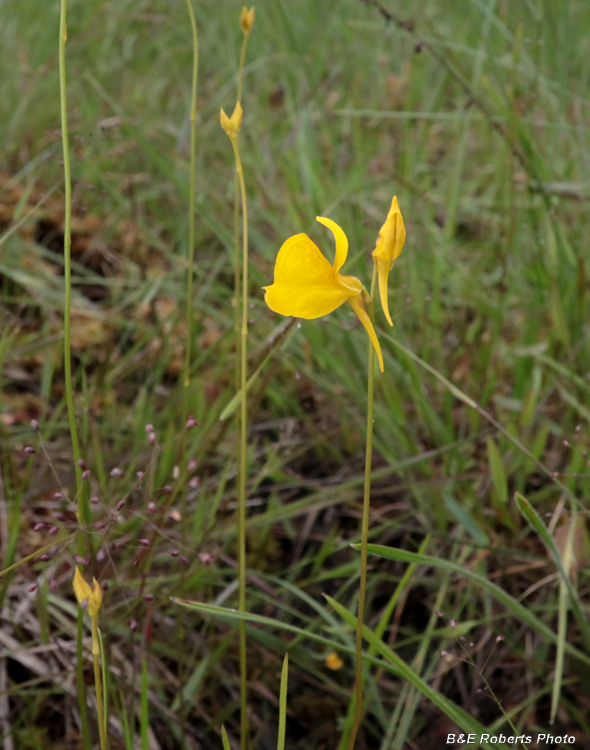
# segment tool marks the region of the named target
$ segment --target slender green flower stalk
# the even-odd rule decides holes
[[[367,552],[370,506],[370,498],[372,463],[373,430],[375,347],[370,342],[368,352],[367,424],[363,510],[361,529],[361,565],[359,591],[359,601],[356,636],[355,677],[355,713],[348,746],[349,750],[353,750],[362,715],[363,684],[362,665],[362,651],[364,616],[366,597],[367,564],[368,556]],[[377,264],[374,264],[370,295],[370,301],[366,301],[370,319],[374,324],[374,300],[377,283]]]
[[[192,360],[193,326],[193,294],[195,227],[196,160],[196,127],[198,64],[198,34],[195,16],[191,0],[186,0],[192,33],[193,57],[190,120],[190,162],[189,215],[188,259],[186,301],[186,334],[182,421],[183,428],[187,423],[191,380],[190,375]],[[184,707],[184,686],[185,676],[183,659],[179,658],[179,693],[181,705],[181,748],[185,748],[186,722]],[[184,626],[184,613],[181,612],[178,619],[178,641],[179,657],[182,655]],[[181,491],[181,517],[186,518],[186,487]],[[181,451],[182,456],[186,457],[186,430],[182,432]],[[186,537],[186,524],[183,523],[181,532],[183,545]],[[183,579],[185,574],[184,569],[182,573]]]
[[[365,473],[362,523],[361,528],[361,566],[359,592],[359,606],[357,622],[356,644],[355,705],[354,719],[347,750],[353,750],[362,716],[363,681],[362,668],[362,647],[366,592],[367,568],[367,552],[370,506],[370,494],[372,461],[374,394],[374,364],[375,348],[369,345],[368,362],[368,392]],[[388,286],[389,274],[405,243],[406,233],[404,222],[396,197],[394,196],[386,220],[382,226],[378,235],[375,249],[372,254],[374,262],[370,294],[367,304],[370,321],[374,326],[374,303],[378,282],[382,308],[389,325],[393,326],[388,305]]]
[[[393,325],[388,307],[388,282],[389,274],[405,243],[406,231],[396,197],[394,197],[385,222],[381,227],[373,254],[374,264],[370,294],[358,278],[340,273],[348,254],[348,240],[343,230],[333,220],[316,216],[317,221],[328,227],[334,235],[336,248],[334,263],[330,264],[321,251],[306,234],[301,233],[288,238],[280,248],[275,265],[273,284],[265,288],[265,300],[270,309],[282,315],[308,319],[315,319],[325,316],[347,302],[351,305],[369,336],[367,431],[363,510],[361,530],[361,567],[356,642],[356,675],[353,699],[355,711],[347,750],[353,750],[362,715],[362,695],[363,691],[362,658],[363,625],[366,597],[367,557],[372,459],[375,354],[378,359],[380,371],[384,373],[384,361],[374,326],[374,302],[378,281],[382,307],[389,324]]]
[[[66,22],[67,6],[67,0],[61,0],[60,11],[59,69],[61,125],[63,152],[65,200],[64,237],[64,278],[65,290],[64,313],[64,371],[66,400],[73,452],[74,453],[77,497],[78,522],[89,521],[89,509],[85,508],[82,480],[82,472],[80,464],[81,457],[76,426],[73,396],[71,364],[71,226],[72,208],[71,175],[67,115],[66,74],[65,65],[65,46],[67,38],[67,26]]]
[[[234,190],[234,324],[236,353],[235,386],[238,392],[240,385],[240,307],[239,303],[240,297],[240,269],[239,256],[240,252],[239,243],[239,224],[240,192],[238,176],[236,172]],[[241,105],[243,82],[243,72],[245,63],[246,51],[250,34],[254,21],[254,6],[249,11],[243,6],[239,23],[243,33],[243,37],[238,71],[237,102]]]
[[[238,504],[239,591],[239,610],[245,612],[245,595],[246,583],[245,564],[246,472],[247,417],[246,383],[247,379],[247,283],[248,261],[247,218],[247,206],[244,180],[237,140],[238,125],[234,137],[230,136],[236,159],[236,169],[234,189],[234,322],[236,355],[235,384],[236,390],[241,392],[241,408],[237,419],[240,462]],[[247,663],[245,621],[240,620],[239,625],[241,724],[240,750],[245,750],[248,738],[247,695]],[[241,10],[240,23],[243,37],[238,72],[237,99],[236,108],[240,107],[240,125],[243,76],[247,46],[255,15],[253,6],[249,12],[245,6]],[[242,259],[243,271],[241,279],[239,256],[239,234],[240,193],[243,216],[243,250]],[[242,279],[243,284],[242,295],[242,310],[240,327],[240,283]]]
[[[240,18],[240,26],[244,36],[242,45],[238,75],[237,102],[241,103],[243,76],[247,44],[253,25],[255,17],[255,10],[252,6],[249,11],[245,6],[243,6]]]
[[[64,285],[65,289],[64,308],[64,373],[66,400],[75,468],[77,507],[77,517],[80,524],[89,522],[90,510],[85,497],[82,478],[81,457],[76,425],[72,384],[71,359],[71,228],[72,206],[71,173],[68,132],[65,49],[67,38],[67,0],[61,0],[58,50],[61,128],[63,153],[65,202],[64,211]],[[77,667],[78,697],[82,728],[83,746],[87,750],[91,747],[91,743],[88,728],[83,671],[83,664],[81,659],[83,630],[80,616],[77,631],[77,650],[78,654]],[[84,536],[78,535],[78,550],[81,555],[84,550]]]
[[[193,43],[193,70],[190,117],[190,181],[189,204],[189,240],[187,284],[186,333],[187,331],[185,360],[184,391],[185,395],[184,402],[185,406],[184,410],[186,418],[187,407],[188,389],[190,385],[190,372],[191,360],[193,312],[192,308],[194,263],[195,221],[196,163],[196,119],[197,97],[198,61],[198,35],[196,22],[191,0],[186,0],[187,7],[190,18]]]
[[[83,615],[83,611],[79,609],[77,619],[77,643],[76,652],[77,656],[76,667],[77,687],[78,705],[80,713],[80,720],[82,732],[82,742],[84,750],[91,750],[92,746],[89,730],[84,679],[83,646],[83,634],[84,630]]]
[[[245,611],[246,593],[246,543],[245,538],[246,492],[247,404],[246,394],[247,370],[247,318],[248,256],[247,217],[247,204],[244,180],[237,139],[239,124],[233,137],[229,133],[236,159],[236,170],[234,188],[234,319],[236,358],[235,381],[236,390],[241,392],[241,408],[237,419],[240,462],[238,500],[239,604],[240,611]],[[245,750],[248,738],[247,693],[247,662],[245,621],[239,621],[240,679],[241,721],[240,741],[241,750]],[[241,124],[241,105],[244,69],[247,45],[254,20],[254,7],[249,10],[244,6],[241,13],[240,21],[243,37],[238,71],[237,104]],[[239,229],[240,196],[243,216],[243,232],[242,275],[240,267]],[[240,281],[242,281],[242,306],[240,327]]]
[[[103,700],[102,675],[100,661],[100,639],[98,627],[98,615],[102,601],[102,590],[99,583],[94,579],[92,588],[84,579],[79,568],[76,568],[73,584],[74,591],[79,605],[86,607],[91,619],[92,649],[97,707],[97,712],[100,746],[100,750],[107,750],[105,711]]]
[[[195,204],[196,182],[196,127],[198,64],[198,34],[195,16],[191,0],[186,0],[192,33],[193,57],[190,120],[190,162],[189,215],[188,259],[186,301],[186,334],[182,421],[183,428],[187,423],[191,380],[190,375],[192,360],[193,322],[194,313],[193,304],[194,255],[195,237]],[[184,707],[184,686],[185,676],[183,659],[179,658],[179,693],[181,705],[181,748],[185,748],[186,722]],[[179,657],[182,655],[184,626],[184,613],[181,612],[178,619],[178,641]],[[181,517],[186,518],[186,490],[184,486],[181,495]],[[186,455],[186,430],[182,432],[181,451],[183,459]],[[186,524],[183,523],[181,532],[183,545],[186,537]],[[183,579],[185,574],[184,569],[182,573]]]
[[[247,448],[247,347],[248,323],[248,222],[246,190],[238,143],[238,135],[242,120],[242,108],[238,101],[230,119],[221,109],[220,121],[232,144],[240,190],[243,222],[242,233],[243,242],[242,259],[242,314],[240,344],[240,387],[242,395],[240,403],[240,461],[238,495],[238,552],[239,574],[239,612],[246,612],[246,541],[245,534],[246,512]],[[241,750],[246,750],[248,737],[246,636],[245,621],[239,620],[241,716]]]
[[[103,701],[102,672],[100,662],[100,643],[98,625],[98,616],[91,617],[92,635],[92,650],[97,708],[97,712],[100,746],[101,750],[107,750],[106,732],[105,711]]]

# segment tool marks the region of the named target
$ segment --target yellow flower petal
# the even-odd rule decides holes
[[[350,296],[359,294],[362,288],[361,282],[357,279],[335,273],[333,268],[315,244],[307,235],[302,233],[289,238],[282,246],[277,257],[274,275],[274,284],[266,288],[265,300],[270,309],[282,315],[311,319],[321,317],[330,313],[344,303]]]
[[[365,309],[361,294],[354,297],[350,297],[348,300],[367,332],[378,357],[380,371],[384,373],[384,365],[381,348],[371,320]]]
[[[336,652],[332,652],[325,658],[325,665],[330,669],[334,671],[340,670],[344,665],[343,661]]]
[[[389,324],[393,325],[389,312],[387,294],[389,273],[394,262],[399,256],[405,243],[406,233],[402,215],[396,197],[394,196],[387,218],[379,233],[373,256],[378,271],[380,297],[383,309]]]
[[[330,219],[323,217],[316,217],[316,220],[331,230],[334,235],[336,245],[335,260],[333,267],[335,271],[339,271],[343,265],[347,258],[349,242],[346,235],[339,225]]]
[[[333,267],[309,237],[302,233],[289,238],[280,249],[276,260],[273,285],[266,287],[265,301],[272,310],[283,315],[311,319],[321,317],[330,313],[346,301],[350,303],[366,330],[378,357],[381,372],[384,371],[382,352],[371,320],[365,309],[362,297],[363,285],[356,277],[343,275],[338,272],[346,259],[348,251],[348,241],[344,232],[336,223],[323,217],[316,217],[318,221],[330,229],[334,234],[336,245],[335,261]]]

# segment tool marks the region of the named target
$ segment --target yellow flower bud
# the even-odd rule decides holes
[[[336,652],[332,652],[325,658],[325,665],[330,669],[334,671],[340,670],[344,665],[343,661]]]
[[[242,124],[243,114],[242,107],[238,101],[230,118],[229,119],[222,107],[220,111],[220,122],[222,127],[229,137],[232,138],[236,137]]]
[[[388,307],[388,276],[394,262],[399,256],[405,243],[406,233],[404,222],[396,197],[394,197],[387,218],[380,231],[377,240],[376,247],[372,254],[377,268],[380,296],[383,310],[389,324],[393,326]]]
[[[254,21],[255,15],[255,11],[254,6],[248,11],[246,6],[243,6],[241,13],[240,20],[240,26],[244,34],[248,35],[252,28]]]
[[[82,606],[84,602],[87,602],[86,607],[92,618],[97,615],[101,605],[103,596],[101,587],[96,578],[93,578],[93,588],[86,582],[81,573],[79,568],[76,568],[73,583],[73,587],[79,605]]]

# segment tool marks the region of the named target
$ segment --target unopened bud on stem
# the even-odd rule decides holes
[[[251,31],[254,22],[255,16],[255,10],[252,6],[249,11],[246,6],[243,6],[241,13],[240,20],[240,27],[245,35],[248,35]]]
[[[230,138],[235,138],[237,135],[241,126],[243,117],[243,109],[238,101],[230,118],[229,119],[222,107],[220,111],[220,122],[223,129]]]

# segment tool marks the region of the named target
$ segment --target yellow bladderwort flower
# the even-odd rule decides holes
[[[103,596],[101,586],[95,578],[93,580],[93,588],[86,582],[81,573],[79,568],[76,568],[73,584],[74,591],[79,605],[82,606],[85,601],[87,602],[86,609],[92,618],[96,617],[102,603]]]
[[[395,260],[399,257],[406,239],[406,232],[402,215],[396,197],[394,197],[386,220],[379,233],[375,249],[372,255],[377,268],[380,295],[383,311],[390,326],[394,326],[388,308],[388,277]]]
[[[338,655],[336,651],[329,653],[325,660],[325,665],[330,669],[334,671],[340,670],[344,666],[344,662]]]
[[[335,260],[332,266],[311,239],[303,233],[292,236],[280,248],[276,261],[274,272],[274,283],[266,288],[265,300],[270,309],[282,315],[310,319],[322,317],[332,312],[345,302],[349,302],[365,328],[376,351],[381,372],[384,371],[382,352],[373,325],[364,305],[363,294],[368,295],[360,280],[355,277],[342,275],[340,270],[346,260],[348,252],[348,240],[343,230],[333,221],[324,217],[316,217],[317,221],[330,229],[334,235],[336,244]]]

